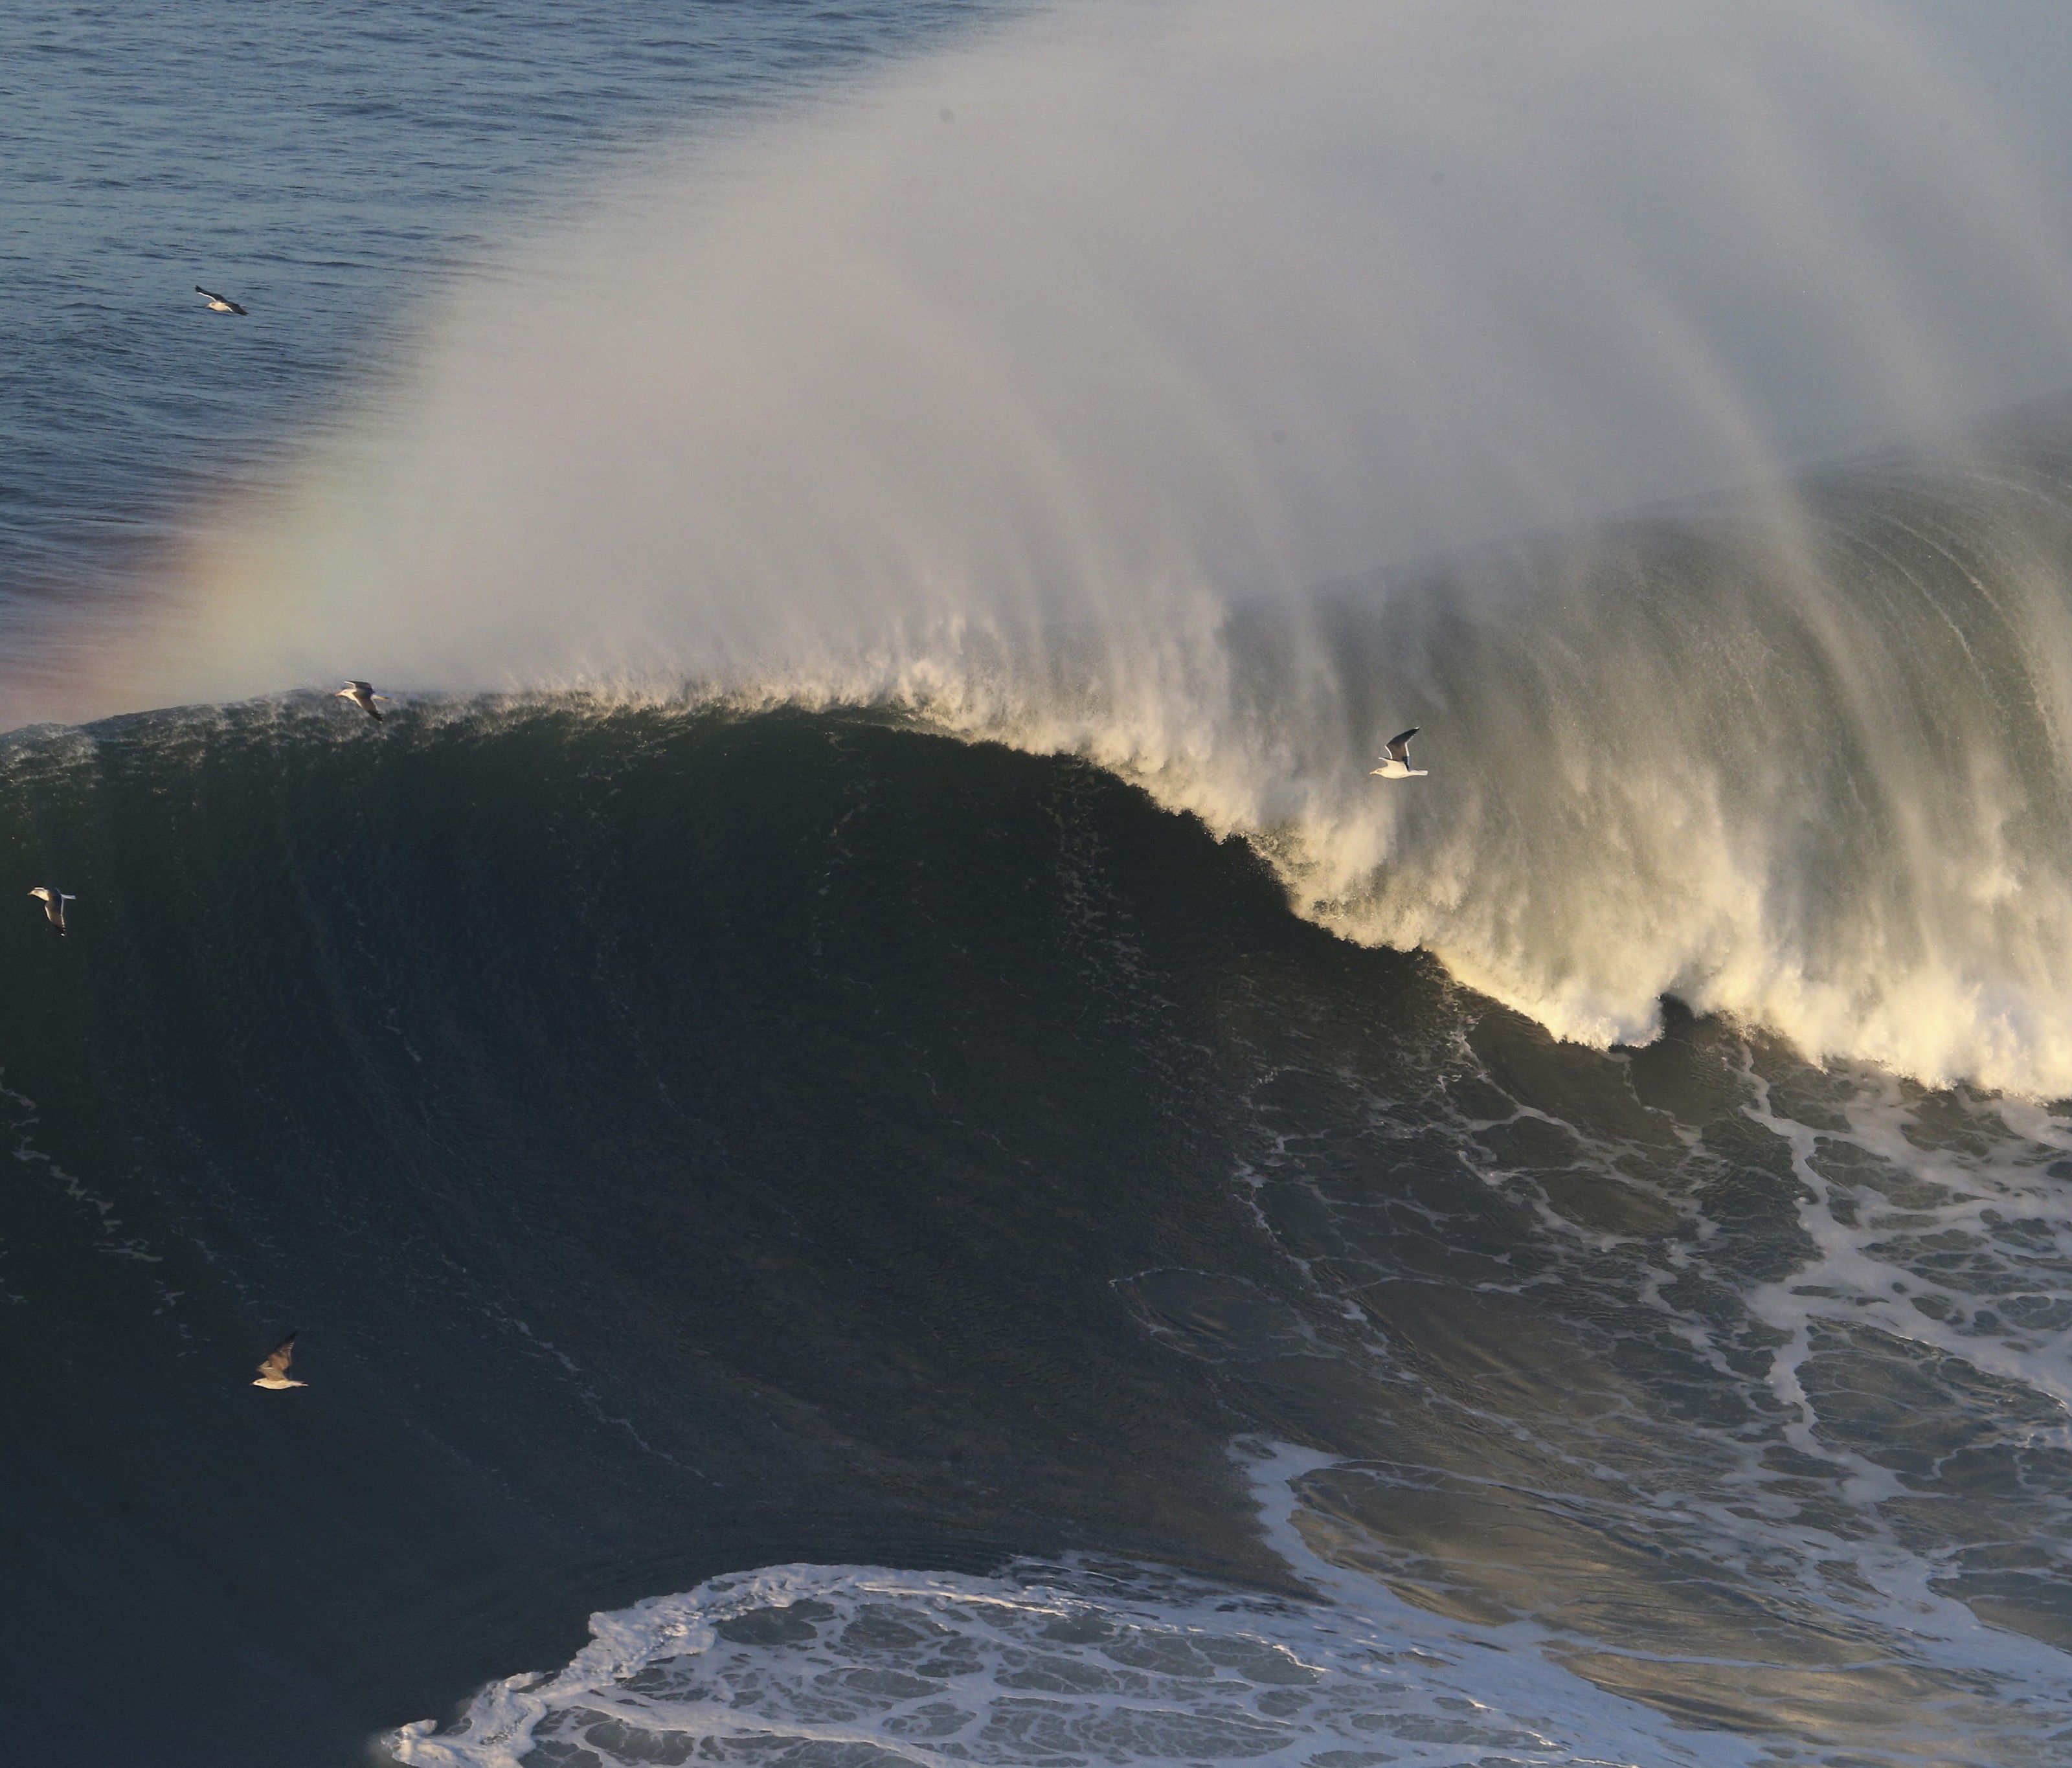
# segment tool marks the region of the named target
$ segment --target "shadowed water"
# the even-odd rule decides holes
[[[745,1567],[805,1560],[994,1573],[1008,1555],[1095,1552],[1289,1593],[1227,1445],[1253,1437],[1295,1444],[1289,1540],[1374,1650],[1437,1651],[1449,1678],[1564,1762],[1682,1724],[1693,1761],[1781,1731],[1798,1760],[2043,1762],[2061,1728],[2066,1452],[2060,1352],[2072,1271],[2058,1178],[2072,1134],[2046,1115],[1810,1067],[1783,1050],[1681,1018],[1644,1053],[1567,1049],[1415,958],[1358,950],[1292,918],[1256,861],[1090,769],[843,719],[595,711],[578,705],[405,709],[382,730],[319,702],[154,717],[14,742],[1,842],[80,895],[68,940],[29,916],[2,934],[24,983],[0,1018],[18,1164],[0,1277],[23,1445],[6,1464],[14,1535],[6,1662],[42,1760],[89,1760],[122,1737],[164,1762],[274,1759],[346,1760],[367,1732],[439,1712],[491,1675],[565,1661],[582,1614]],[[255,1393],[244,1369],[291,1325],[308,1392]],[[68,1716],[111,1678],[125,1694],[88,1745]],[[1532,1664],[1572,1670],[1557,1700]]]

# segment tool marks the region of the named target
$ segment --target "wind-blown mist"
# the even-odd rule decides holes
[[[222,512],[179,565],[168,614],[126,642],[69,635],[97,656],[87,678],[17,693],[14,714],[261,693],[352,673],[426,692],[553,689],[891,703],[960,733],[1085,753],[1268,852],[1303,911],[1356,937],[1427,944],[1464,980],[1593,1042],[1646,1036],[1663,992],[1774,1024],[1812,1048],[2046,1093],[2072,1089],[2072,681],[2065,478],[2039,443],[1945,449],[1938,467],[1778,488],[1794,465],[2055,390],[2072,335],[2072,265],[2025,171],[2036,143],[1996,124],[1957,56],[1885,6],[1463,4],[1154,6],[1055,13],[700,156],[668,157],[557,213],[426,323],[419,352],[263,507]],[[1662,519],[1373,578],[1375,568],[1733,486],[1755,487],[1732,514]],[[1429,780],[1395,787],[1366,777],[1379,738],[1418,722]]]

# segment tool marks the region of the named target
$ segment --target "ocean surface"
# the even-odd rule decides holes
[[[2072,400],[1971,400],[1961,431],[1818,459],[1691,450],[1571,490],[1679,496],[1416,528],[1386,474],[1327,548],[1292,541],[1366,384],[1322,314],[1273,373],[1220,375],[1260,291],[1222,314],[1202,241],[1344,199],[1304,132],[1283,161],[1254,17],[1167,7],[1030,38],[1015,8],[966,4],[213,6],[0,10],[0,261],[17,297],[0,387],[0,1761],[54,1768],[590,1768],[1305,1764],[1305,1768],[2046,1768],[2072,1741]],[[1368,88],[1350,76],[1301,114],[1319,140],[1365,139]],[[1147,123],[1207,88],[1224,102],[1185,155]],[[1421,781],[1371,779],[1378,742],[1414,722]],[[256,1392],[252,1367],[291,1329],[302,1392]],[[1153,211],[1206,166],[1202,240]],[[1429,207],[1474,179],[1413,162],[1400,200]],[[378,726],[328,692],[359,673],[394,695]],[[23,893],[42,882],[76,895],[62,940]],[[1034,179],[1030,116],[1044,142],[1084,205]],[[1453,55],[1457,8],[1412,9]],[[253,309],[208,315],[195,282]]]
[[[0,16],[0,147],[7,219],[0,261],[15,307],[0,372],[0,430],[10,443],[0,478],[0,587],[11,603],[96,582],[105,594],[198,503],[221,495],[289,438],[319,426],[343,386],[379,365],[409,317],[446,282],[471,273],[511,214],[663,135],[722,134],[834,75],[930,43],[1005,10],[981,0],[588,4],[575,0],[446,5],[389,0],[370,6],[306,0],[259,9],[195,0],[80,6],[12,1]],[[218,288],[250,310],[244,327],[214,326],[192,287]]]

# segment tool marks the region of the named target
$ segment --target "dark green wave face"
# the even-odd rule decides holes
[[[0,1611],[9,1722],[50,1763],[350,1762],[377,1730],[443,1713],[491,1677],[567,1660],[589,1610],[787,1560],[952,1570],[989,1585],[1018,1555],[1067,1564],[1088,1630],[1057,1635],[1083,1703],[1181,1622],[1317,1643],[1359,1623],[1433,1667],[1248,1709],[1293,1762],[1367,1736],[1414,1760],[1455,1760],[1386,1691],[1453,1685],[1556,1762],[1619,1741],[1636,1760],[1740,1761],[1780,1733],[1796,1760],[2035,1762],[2064,1724],[2066,1450],[2059,1376],[2072,1285],[2058,1170],[2072,1134],[2044,1112],[1808,1066],[1783,1048],[1674,1010],[1658,1044],[1606,1055],[1562,1044],[1415,956],[1355,948],[1297,918],[1259,861],[1083,763],[952,743],[875,717],[658,713],[563,703],[405,707],[378,730],[344,707],[302,700],[13,738],[0,823],[10,871],[77,893],[64,940],[27,898],[1,922],[0,1077],[17,1149],[0,1271],[10,1423],[0,1484],[10,1601]],[[892,1687],[853,1586],[717,1607],[737,1673],[767,1693],[808,1650]],[[595,1690],[541,1717],[532,1762],[678,1760],[670,1720],[601,1717]],[[1259,1751],[1179,1732],[1137,1737],[1126,1759],[1223,1759]],[[291,1328],[303,1392],[256,1392],[251,1366]],[[1333,1622],[1309,1621],[1290,1565],[1339,1583]],[[1018,1760],[996,1696],[970,1759]],[[1271,1552],[1256,1506],[1284,1479],[1295,1506]],[[1249,1490],[1231,1445],[1293,1445]],[[1186,1569],[1188,1592],[1114,1580],[1159,1564]],[[976,1633],[960,1689],[1014,1642]],[[849,1711],[856,1737],[898,1737],[909,1719]]]

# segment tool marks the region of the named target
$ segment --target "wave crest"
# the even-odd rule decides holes
[[[421,349],[280,491],[208,526],[158,619],[111,643],[76,632],[10,680],[14,713],[243,696],[350,673],[445,693],[601,685],[627,694],[898,705],[942,730],[1091,757],[1271,855],[1301,911],[1355,939],[1430,947],[1463,981],[1589,1042],[1649,1037],[1663,994],[1775,1026],[1809,1049],[2046,1096],[2072,1091],[2072,853],[2067,850],[2066,488],[2062,448],[2030,435],[1761,495],[1733,512],[1588,528],[1604,511],[1733,483],[1777,483],[1788,463],[2007,401],[2064,360],[2072,270],[2030,173],[1959,56],[1883,8],[1570,8],[1474,3],[1048,12],[689,162],[659,153],[578,216],[563,208],[428,319]],[[1311,595],[1318,580],[1552,524],[1582,534]],[[1381,738],[1423,724],[1432,778],[1390,790],[1365,775]]]

